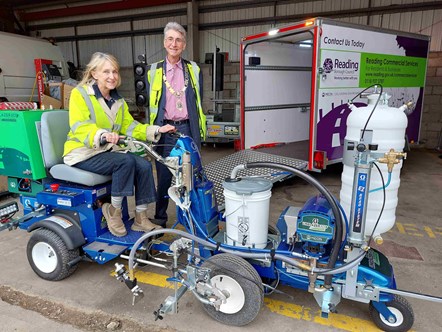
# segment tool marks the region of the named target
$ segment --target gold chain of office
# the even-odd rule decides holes
[[[169,92],[177,98],[176,103],[176,107],[178,111],[182,111],[183,109],[183,103],[181,99],[184,93],[188,86],[189,80],[189,76],[188,71],[186,65],[184,65],[184,84],[183,88],[179,91],[177,91],[172,87],[165,74],[163,72],[163,80]]]

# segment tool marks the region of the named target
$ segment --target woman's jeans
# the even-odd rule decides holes
[[[150,162],[139,156],[131,153],[105,152],[94,156],[73,166],[84,170],[103,175],[112,175],[112,180],[111,195],[116,197],[119,196],[133,196],[135,187],[135,205],[147,204],[156,201],[156,193],[152,170],[152,166]]]

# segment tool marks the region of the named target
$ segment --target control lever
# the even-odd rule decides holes
[[[175,132],[167,132],[167,134],[168,134],[175,138],[178,138],[186,136],[187,135],[185,135],[182,133],[178,131],[173,131]]]

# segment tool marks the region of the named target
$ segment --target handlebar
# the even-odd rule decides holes
[[[144,151],[156,160],[164,165],[172,171],[172,173],[178,169],[178,165],[172,160],[163,157],[156,152],[153,145],[146,142],[136,140],[128,136],[124,138],[120,138],[117,144],[120,145],[125,145],[129,151],[140,151],[135,147],[137,146],[141,147]],[[168,132],[167,134],[171,135],[176,138],[185,137],[183,133],[177,131],[175,132]],[[100,139],[100,147],[108,143],[105,137],[101,136]]]
[[[174,131],[176,132],[168,132],[164,134],[168,134],[176,138],[179,138],[185,136],[187,136],[178,131]],[[126,145],[127,143],[127,137],[125,138],[120,138],[118,142],[117,141],[117,145]],[[102,146],[108,143],[105,137],[101,135],[100,140],[100,146]]]
[[[104,136],[101,136],[100,139],[100,146],[102,146],[108,143],[108,142]],[[126,138],[120,138],[118,142],[117,141],[117,145],[124,144],[126,144]]]

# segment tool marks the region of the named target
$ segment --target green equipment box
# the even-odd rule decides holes
[[[43,161],[39,138],[40,122],[42,113],[47,112],[42,110],[26,110],[22,111],[12,110],[0,110],[0,130],[1,134],[0,143],[0,175],[35,180],[41,179],[47,176]]]

